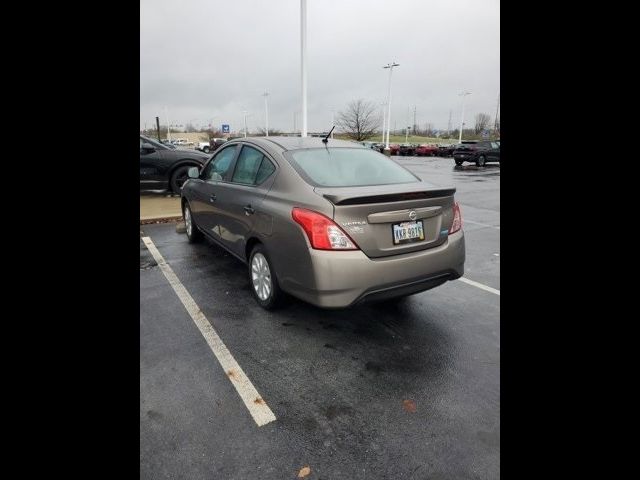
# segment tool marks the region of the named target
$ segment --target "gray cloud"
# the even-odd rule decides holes
[[[413,109],[415,105],[419,124],[430,122],[440,129],[446,128],[451,109],[453,127],[460,122],[461,99],[457,95],[462,91],[471,91],[473,95],[467,97],[465,117],[470,121],[476,113],[485,112],[494,116],[499,85],[499,0],[307,0],[308,44],[308,125],[310,131],[329,129],[332,108],[339,112],[351,100],[362,98],[379,104],[386,99],[388,72],[381,67],[392,60],[401,64],[392,74],[392,126],[413,123]],[[193,0],[141,0],[140,51],[140,126],[150,126],[158,114],[163,124],[165,105],[173,122],[186,123],[192,120],[199,122],[230,123],[233,130],[242,128],[242,111],[247,109],[249,128],[264,126],[264,90],[269,92],[269,127],[291,131],[295,112],[300,110],[300,0],[241,0],[229,1]]]

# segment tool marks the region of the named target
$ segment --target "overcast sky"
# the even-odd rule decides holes
[[[333,110],[342,111],[350,101],[360,98],[379,104],[387,100],[388,71],[381,66],[394,61],[401,65],[393,69],[391,128],[413,124],[414,106],[418,124],[432,123],[436,129],[446,130],[451,110],[453,128],[459,125],[462,105],[459,93],[469,91],[473,94],[466,97],[465,122],[470,127],[475,114],[485,112],[494,117],[499,93],[500,0],[307,0],[308,102],[308,128],[310,132],[329,130]],[[165,106],[172,123],[230,124],[232,131],[243,129],[243,110],[247,110],[249,130],[264,126],[265,113],[263,92],[268,91],[269,127],[291,132],[296,111],[298,131],[301,125],[300,36],[300,0],[140,0],[140,127],[152,127],[157,115],[165,125]]]

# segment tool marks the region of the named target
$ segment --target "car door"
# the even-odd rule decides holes
[[[166,162],[163,155],[164,147],[158,144],[153,143],[144,138],[140,137],[140,190],[152,190],[163,189],[167,187],[167,182],[165,176]],[[143,148],[144,145],[150,148]]]
[[[241,258],[245,258],[245,248],[248,237],[254,232],[268,236],[271,232],[271,216],[263,210],[262,203],[276,176],[277,163],[258,147],[244,145],[238,155],[230,181],[220,185],[220,193],[218,197],[220,213],[220,235],[223,245]]]
[[[192,193],[190,200],[190,205],[195,222],[200,228],[216,240],[220,240],[220,232],[219,228],[220,216],[218,202],[218,196],[220,192],[220,186],[230,174],[237,152],[238,144],[234,144],[218,151],[206,165],[201,172],[199,178],[193,180],[193,185],[190,189]]]

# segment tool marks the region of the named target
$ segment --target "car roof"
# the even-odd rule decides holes
[[[285,151],[292,150],[329,147],[336,148],[365,148],[361,144],[337,139],[329,139],[327,144],[323,143],[321,137],[296,137],[274,136],[268,137],[249,137],[236,140],[242,140],[249,141],[258,145],[267,146],[275,144]]]

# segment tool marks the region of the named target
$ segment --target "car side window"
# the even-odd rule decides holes
[[[491,142],[491,147],[495,149],[498,149],[499,148],[499,144],[495,142]]]
[[[265,181],[275,170],[275,167],[271,161],[264,156],[257,174],[255,183],[259,185]]]
[[[206,181],[219,181],[223,179],[230,167],[236,152],[237,145],[233,145],[220,151],[210,162],[203,173],[201,178]]]
[[[237,161],[234,173],[232,178],[232,182],[253,185],[263,157],[263,154],[259,151],[253,148],[244,145]]]
[[[268,159],[259,151],[251,147],[243,146],[242,150],[239,154],[234,173],[232,178],[232,182],[250,185],[257,185],[262,183],[275,171],[275,167],[272,162]]]

